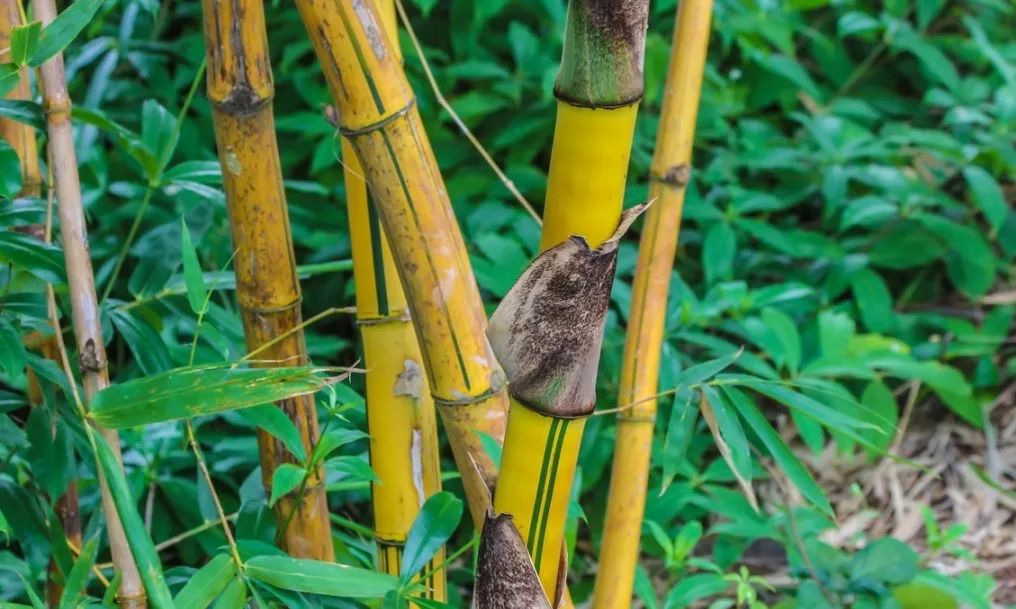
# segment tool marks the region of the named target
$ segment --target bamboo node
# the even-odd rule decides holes
[[[141,592],[131,595],[124,595],[119,593],[115,596],[120,609],[146,609],[147,603],[147,598],[145,592]]]
[[[368,134],[381,129],[391,123],[408,114],[415,105],[416,101],[415,96],[410,99],[406,105],[389,115],[377,121],[355,129],[350,129],[339,127],[340,134],[348,138],[354,138],[358,136]],[[327,106],[326,109],[326,119],[331,120],[327,115]]]
[[[432,393],[432,399],[437,406],[465,406],[480,403],[493,397],[500,393],[504,388],[506,383],[502,381],[481,394],[473,396],[468,396],[452,398],[444,398]]]
[[[79,356],[79,364],[82,372],[98,373],[102,371],[106,368],[106,363],[104,359],[97,348],[94,340],[89,338],[86,342]]]

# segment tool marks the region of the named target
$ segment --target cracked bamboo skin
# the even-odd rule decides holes
[[[474,522],[481,527],[490,501],[490,489],[496,478],[496,469],[481,443],[479,431],[501,441],[508,407],[503,371],[491,352],[485,333],[486,318],[464,243],[399,58],[374,3],[349,0],[297,0],[296,4],[313,44],[337,109],[340,129],[358,158],[391,249],[412,314],[430,390],[445,427],[462,480]]]
[[[360,328],[366,372],[366,407],[371,465],[379,479],[371,488],[379,567],[383,571],[399,577],[403,550],[408,533],[425,499],[441,489],[440,468],[435,408],[425,376],[422,358],[406,300],[391,251],[363,179],[363,171],[350,144],[342,140],[342,153],[356,295],[357,320]],[[445,569],[432,571],[445,560],[443,546],[423,569],[434,574],[423,583],[422,597],[444,602],[447,597]],[[394,41],[396,29],[394,3],[385,1],[382,5],[384,25]]]
[[[22,186],[18,196],[33,198],[40,198],[42,183],[35,130],[32,126],[9,119],[0,119],[0,137],[9,143],[18,156],[22,175]],[[54,508],[69,543],[78,548],[82,545],[81,521],[76,481],[71,481],[62,495],[55,500]],[[10,44],[10,34],[14,26],[21,24],[21,16],[16,0],[0,0],[0,48],[8,48]],[[58,605],[64,589],[55,560],[50,559],[46,591],[48,603],[53,606]],[[25,336],[26,343],[36,338],[40,343],[36,349],[47,359],[59,363],[60,358],[55,338],[36,333],[35,337]],[[38,378],[31,370],[26,369],[29,403],[36,407],[43,403],[42,387]],[[21,68],[18,85],[5,98],[15,100],[31,100],[31,90],[27,70]],[[31,225],[22,229],[43,241],[47,238],[45,225]]]
[[[584,32],[589,32],[597,18],[596,0],[573,0],[569,5],[562,62],[555,89],[558,100],[540,246],[541,253],[575,235],[583,238],[595,250],[617,230],[623,205],[624,189],[641,90],[641,49],[644,42],[648,3],[637,3],[618,29],[607,33],[593,43],[576,40]],[[564,530],[585,417],[563,418],[534,411],[512,398],[494,510],[512,514],[549,598],[556,607],[564,595],[565,573],[561,573]],[[598,54],[605,57],[616,50],[623,55],[616,61],[590,62],[582,58]],[[598,64],[600,72],[584,70],[582,64]]]
[[[260,353],[257,360],[264,366],[290,366],[307,364],[303,331],[291,332],[302,322],[300,284],[297,276],[274,124],[272,100],[274,94],[262,6],[259,0],[203,0],[204,28],[208,64],[207,88],[213,111],[214,126],[235,251],[236,294],[241,311],[248,350],[253,350],[287,333],[291,334]],[[329,561],[335,560],[323,474],[320,467],[308,473],[306,487],[301,495],[291,494],[278,500],[273,510],[279,527],[276,540],[291,556]],[[320,434],[313,395],[306,395],[276,403],[298,429],[307,456],[311,454]],[[279,440],[259,429],[258,442],[263,484],[270,495],[273,473],[283,463],[296,461]]]
[[[626,609],[631,606],[635,568],[638,560],[657,403],[658,377],[670,278],[677,245],[686,183],[689,176],[693,139],[708,43],[712,0],[682,0],[678,9],[658,134],[650,176],[650,198],[656,201],[649,211],[643,228],[633,286],[631,311],[626,338],[619,395],[618,425],[598,573],[595,583],[593,609]]]
[[[71,121],[71,103],[67,87],[62,53],[58,53],[39,68],[39,82],[43,100],[48,140],[48,149],[60,229],[60,240],[65,259],[73,332],[78,353],[86,408],[98,392],[110,385],[92,264],[88,248],[87,233]],[[100,467],[97,471],[112,560],[121,580],[115,599],[121,609],[144,609],[147,605],[147,597],[120,519]],[[44,26],[56,19],[57,13],[53,0],[32,0],[34,15]],[[98,431],[108,443],[115,458],[123,466],[118,432],[95,425]]]

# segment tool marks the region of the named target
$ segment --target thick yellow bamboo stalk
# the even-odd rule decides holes
[[[630,607],[641,532],[657,403],[658,379],[669,283],[677,244],[685,189],[689,176],[694,132],[709,36],[712,0],[683,0],[679,5],[661,117],[650,178],[650,197],[656,200],[643,228],[633,288],[631,312],[626,340],[619,396],[620,410],[600,562],[595,587],[593,608],[598,609],[620,609]]]
[[[491,351],[485,334],[486,318],[464,244],[400,60],[373,2],[360,0],[297,0],[296,4],[313,43],[337,108],[340,130],[356,152],[390,244],[413,317],[432,395],[444,422],[475,523],[482,524],[497,471],[482,445],[479,431],[501,441],[508,406],[503,373]]]
[[[32,126],[7,119],[0,119],[0,136],[10,144],[19,157],[22,176],[21,196],[35,198],[41,195],[41,182],[36,135]],[[67,542],[80,549],[82,543],[81,522],[76,481],[70,481],[63,495],[56,499],[54,507],[63,528]],[[16,0],[0,0],[0,49],[9,47],[12,28],[21,23],[20,11]],[[56,562],[51,560],[48,568],[47,599],[50,605],[57,606],[63,591],[63,586],[57,574]],[[17,87],[7,95],[7,99],[22,100],[31,100],[31,91],[27,70],[21,69]],[[29,400],[32,405],[42,404],[43,398],[39,380],[31,370],[27,371]],[[59,362],[59,356],[55,340],[52,336],[43,338],[39,350],[48,359]],[[47,240],[45,224],[25,226],[23,230],[42,240]]]
[[[361,167],[351,146],[343,140],[342,151],[356,290],[357,317],[363,341],[368,429],[370,437],[370,462],[379,480],[371,486],[375,529],[381,570],[400,576],[402,553],[408,533],[425,499],[441,489],[440,463],[434,406],[423,370],[423,362],[402,285],[376,210],[369,198]],[[433,570],[445,560],[443,547],[423,570],[434,573],[424,584],[423,597],[443,601],[447,598],[445,570]],[[382,6],[385,25],[394,43],[396,28],[394,4],[386,1]]]
[[[585,0],[573,0],[569,5],[562,62],[555,90],[558,101],[540,248],[548,254],[566,246],[570,237],[581,237],[587,249],[610,257],[609,268],[603,268],[602,283],[574,293],[571,303],[561,298],[563,307],[586,311],[562,319],[567,325],[587,325],[589,354],[578,373],[588,385],[588,396],[578,409],[547,408],[542,393],[525,400],[518,392],[528,381],[516,373],[517,367],[496,348],[508,372],[513,403],[510,413],[494,510],[512,514],[549,598],[557,605],[563,595],[565,574],[561,572],[565,522],[584,421],[595,405],[594,388],[603,323],[612,280],[625,183],[639,100],[642,93],[642,56],[649,2],[635,2],[623,7]],[[542,330],[549,342],[559,341],[558,351],[540,365],[549,374],[565,354],[583,350],[568,336]],[[589,271],[579,267],[561,275],[569,285],[576,282],[575,274],[587,275]],[[555,293],[563,288],[548,288]]]
[[[307,361],[303,332],[293,330],[301,324],[301,291],[296,270],[277,143],[275,136],[272,101],[274,93],[261,0],[203,0],[204,26],[208,64],[207,81],[209,99],[212,103],[215,132],[236,255],[234,260],[237,300],[242,311],[247,347],[252,351],[273,340],[273,346],[259,353],[258,359],[266,366],[302,365]],[[278,542],[291,556],[334,561],[334,552],[322,470],[309,472],[303,494],[280,498],[274,509],[278,526]],[[308,456],[318,439],[319,430],[313,395],[284,400],[278,404],[298,429]],[[280,465],[294,460],[280,441],[259,429],[258,440],[263,482],[270,495],[273,474]]]
[[[60,227],[60,237],[65,259],[71,305],[73,327],[86,401],[90,401],[101,390],[109,385],[106,356],[102,334],[91,259],[88,251],[87,236],[71,122],[71,103],[67,88],[62,53],[58,53],[40,67],[40,82],[47,122],[49,158],[54,181]],[[114,564],[121,577],[117,600],[122,609],[141,609],[147,605],[146,596],[120,520],[100,468],[98,474],[111,551]],[[35,16],[45,25],[51,23],[57,14],[53,0],[31,0]],[[121,460],[119,437],[115,431],[99,428],[117,458]]]

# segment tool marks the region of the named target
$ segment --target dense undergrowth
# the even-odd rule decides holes
[[[858,533],[835,549],[816,540],[837,525],[828,501],[780,442],[758,431],[765,416],[800,454],[819,453],[831,442],[840,458],[884,459],[909,394],[926,405],[918,415],[988,430],[1013,407],[1012,397],[996,399],[1016,378],[1014,339],[1016,231],[1012,177],[1016,172],[1016,14],[1004,0],[721,2],[717,3],[680,251],[673,277],[661,389],[669,390],[660,413],[637,589],[645,606],[678,608],[707,597],[719,608],[783,601],[785,607],[924,607],[905,595],[929,582],[975,607],[988,607],[993,583],[971,556],[965,574],[945,577],[907,545]],[[188,365],[235,361],[245,354],[239,315],[230,289],[232,249],[204,84],[199,2],[110,1],[66,53],[85,201],[114,382]],[[541,201],[553,125],[552,83],[560,55],[564,2],[414,0],[407,8],[444,94],[526,198]],[[0,513],[0,601],[27,602],[26,584],[40,591],[55,540],[49,499],[77,478],[86,540],[102,531],[93,459],[71,424],[60,418],[56,442],[48,441],[51,411],[26,407],[24,365],[44,370],[39,358],[16,347],[19,334],[45,326],[40,271],[0,247],[5,266],[0,304]],[[322,112],[329,96],[296,11],[284,1],[266,6],[276,88],[275,111],[293,234],[302,273],[305,317],[353,303],[349,245],[337,138]],[[408,38],[405,62],[490,311],[535,253],[540,231],[435,102]],[[127,477],[153,541],[173,540],[160,554],[173,587],[224,545],[208,487],[201,481],[180,424],[173,421],[123,432]],[[367,454],[361,378],[355,376],[319,394],[322,417],[346,442],[326,461],[330,501],[342,563],[372,565]],[[274,529],[258,474],[253,417],[233,412],[194,421],[221,499],[246,553],[267,553]],[[614,435],[613,416],[594,416],[587,425],[569,535],[573,597],[582,602],[591,593]],[[647,98],[641,110],[627,193],[628,203],[644,200],[675,2],[663,0],[654,5],[646,54]],[[623,243],[600,369],[599,406],[614,408],[636,240]],[[350,365],[358,359],[353,316],[337,312],[308,327],[307,344],[316,365]],[[691,389],[704,387],[729,401],[730,417],[720,434],[733,453],[734,474],[704,423],[688,413]],[[200,321],[189,306],[182,273],[182,216],[213,295]],[[794,584],[777,589],[738,568],[763,539],[777,542],[766,573],[789,573]],[[782,489],[755,513],[736,478],[771,479]],[[11,199],[19,189],[16,155],[0,143],[0,195]],[[450,581],[466,591],[472,579],[469,559],[449,566]],[[1002,488],[1016,483],[1016,464],[985,474]],[[38,107],[6,105],[2,114],[39,122]],[[332,602],[309,596],[282,596],[292,607]],[[47,403],[69,413],[66,395],[53,388]],[[464,523],[451,544],[456,549],[472,538]],[[0,224],[33,219],[0,210]],[[92,577],[87,591],[101,599],[103,585]],[[452,475],[445,488],[460,492]]]

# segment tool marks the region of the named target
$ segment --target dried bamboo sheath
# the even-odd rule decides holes
[[[262,366],[303,365],[307,361],[303,332],[292,330],[301,324],[300,289],[295,264],[272,109],[273,88],[262,5],[258,0],[203,0],[208,68],[208,94],[212,103],[216,137],[236,255],[234,260],[238,301],[241,309],[248,349],[253,350],[285,334],[284,338],[258,354]],[[275,506],[279,544],[293,556],[331,561],[334,555],[322,470],[310,472],[303,494],[281,498]],[[313,395],[284,400],[278,404],[298,429],[308,456],[318,439],[319,430]],[[280,441],[259,429],[258,440],[264,486],[270,491],[274,472],[283,463],[294,460]]]

